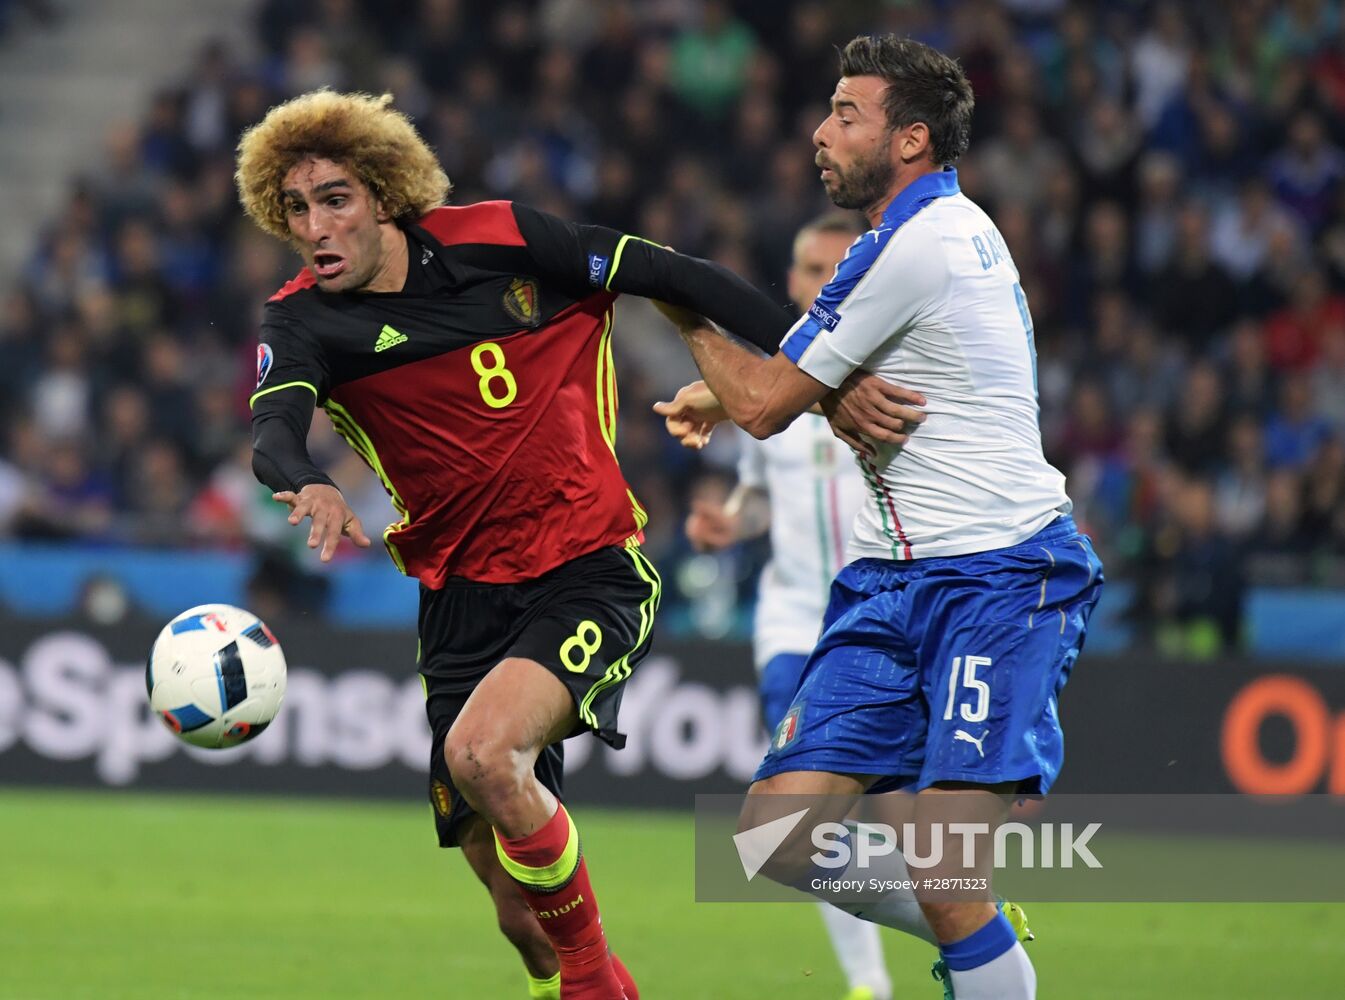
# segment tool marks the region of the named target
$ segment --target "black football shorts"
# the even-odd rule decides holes
[[[571,737],[589,731],[613,747],[622,748],[626,737],[618,730],[618,713],[625,680],[648,652],[661,591],[658,573],[633,541],[624,546],[607,547],[567,562],[538,578],[514,584],[486,584],[451,579],[441,590],[421,589],[419,617],[420,652],[419,665],[427,695],[426,709],[432,731],[429,793],[441,847],[457,846],[456,827],[474,812],[452,785],[443,751],[445,737],[477,684],[500,662],[513,656],[537,661],[562,681],[573,696],[580,717]],[[535,773],[544,786],[562,798],[563,749],[559,742],[545,749],[538,759]]]

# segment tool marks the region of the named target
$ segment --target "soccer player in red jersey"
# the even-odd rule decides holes
[[[697,311],[766,351],[773,351],[792,320],[783,309],[723,268],[603,227],[572,224],[531,208],[503,201],[445,208],[449,184],[431,151],[390,99],[320,91],[275,106],[239,143],[236,177],[243,206],[255,223],[299,252],[305,267],[265,305],[253,406],[254,472],[291,511],[292,525],[311,518],[308,542],[327,561],[344,535],[359,547],[372,544],[357,516],[306,452],[305,439],[316,403],[382,481],[400,517],[382,536],[397,569],[420,580],[420,662],[433,736],[430,791],[441,846],[459,846],[493,898],[503,932],[521,952],[533,996],[585,1000],[633,1000],[638,992],[622,964],[610,955],[576,826],[560,800],[563,739],[589,730],[615,748],[625,743],[616,720],[624,682],[647,652],[660,593],[659,575],[639,548],[645,514],[621,474],[615,455],[616,397],[611,348],[614,299],[622,292],[653,297]],[[904,422],[875,408],[872,435]]]

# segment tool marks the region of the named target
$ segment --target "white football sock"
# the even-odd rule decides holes
[[[938,942],[923,914],[912,890],[904,888],[889,891],[877,900],[858,901],[845,899],[844,894],[814,893],[821,899],[848,913],[867,921],[898,930],[937,946]],[[897,883],[910,881],[909,873],[901,851],[881,857],[881,862],[860,870],[853,856],[849,865],[841,872],[832,877],[838,881],[856,881],[862,884],[873,877]]]
[[[973,969],[951,972],[951,980],[957,1000],[1036,1000],[1036,978],[1035,971],[1021,943],[1016,942],[1012,948],[988,962]]]
[[[827,903],[819,903],[819,908],[834,950],[850,988],[866,986],[873,990],[876,1000],[891,1000],[892,990],[877,926]]]

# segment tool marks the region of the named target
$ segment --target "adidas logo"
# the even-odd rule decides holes
[[[406,342],[409,338],[389,325],[384,325],[376,341],[374,348],[375,353],[381,352]]]

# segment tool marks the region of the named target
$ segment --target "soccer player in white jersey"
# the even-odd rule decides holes
[[[799,689],[749,792],[747,815],[770,794],[843,797],[902,786],[916,791],[916,815],[1003,814],[1012,795],[1047,792],[1064,759],[1056,702],[1076,659],[1102,584],[1101,563],[1072,521],[1063,476],[1042,457],[1031,319],[1012,258],[992,220],[960,192],[953,164],[966,149],[974,95],[957,61],[917,41],[885,35],[857,37],[845,47],[830,113],[814,134],[822,182],[837,206],[862,210],[873,228],[854,243],[831,280],[773,357],[764,359],[738,347],[702,318],[668,307],[714,397],[691,386],[659,409],[673,430],[694,433],[724,415],[760,439],[778,433],[859,367],[924,394],[927,418],[900,447],[880,444],[857,457],[869,489],[848,548],[851,561],[833,583],[822,636],[808,661]],[[947,992],[958,1000],[1026,1000],[1035,996],[1036,974],[1010,923],[991,900],[954,901],[920,888],[917,899],[940,944]],[[808,849],[792,838],[763,872],[792,883],[809,875]],[[855,908],[868,920],[896,923],[884,899]]]
[[[763,723],[773,733],[791,706],[806,661],[820,631],[831,581],[844,564],[846,542],[865,493],[864,480],[822,415],[809,413],[794,421],[785,431],[763,442],[743,435],[736,487],[726,502],[696,501],[686,523],[686,536],[699,551],[716,551],[769,530],[772,556],[759,580],[753,642]],[[876,925],[823,902],[819,910],[849,989],[846,1000],[891,1000],[892,990]],[[787,285],[791,298],[802,312],[811,305],[862,228],[853,213],[833,213],[809,223],[796,234]]]

